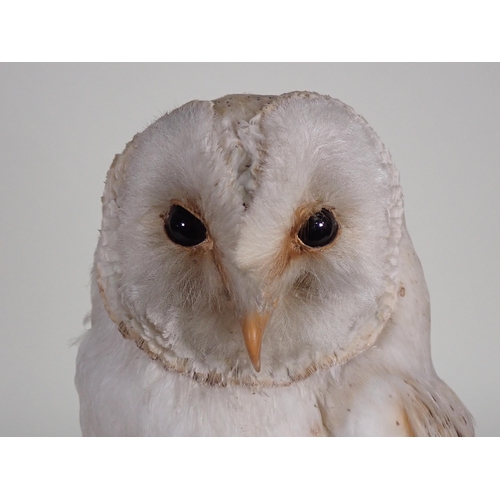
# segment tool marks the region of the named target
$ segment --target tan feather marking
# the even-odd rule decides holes
[[[402,427],[408,437],[415,437],[416,435],[414,430],[410,422],[407,411],[403,408],[402,415]],[[396,421],[397,425],[399,425],[398,421],[397,423]]]
[[[255,95],[251,94],[231,94],[212,101],[214,109],[216,114],[222,117],[229,115],[241,118],[248,121],[262,110],[262,108],[272,103],[278,96]]]
[[[324,437],[329,436],[329,434],[326,430],[324,426],[317,424],[313,426],[312,426],[310,430],[310,436],[313,437]]]
[[[222,283],[224,287],[224,291],[226,295],[226,297],[231,298],[230,282],[228,276],[222,263],[222,258],[223,254],[214,243],[212,250],[213,250],[212,255],[214,264],[221,278]]]

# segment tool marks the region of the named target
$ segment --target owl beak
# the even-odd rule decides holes
[[[248,353],[253,366],[257,373],[260,371],[260,356],[263,333],[270,316],[270,312],[260,313],[256,311],[252,311],[244,316],[242,320],[242,329],[245,342]]]

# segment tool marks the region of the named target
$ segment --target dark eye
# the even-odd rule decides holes
[[[338,224],[331,211],[326,209],[323,209],[309,218],[299,231],[298,236],[302,243],[310,247],[322,247],[332,242],[336,237],[338,230]]]
[[[165,230],[169,238],[175,243],[187,247],[198,245],[206,239],[207,233],[205,226],[200,220],[191,213],[179,205],[173,205],[164,224]]]

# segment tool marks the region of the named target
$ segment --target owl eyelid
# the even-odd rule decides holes
[[[208,228],[208,226],[206,222],[201,214],[201,212],[196,204],[188,201],[181,201],[176,199],[172,199],[169,203],[168,208],[159,215],[162,219],[167,218],[173,206],[178,206],[182,208],[198,219]]]

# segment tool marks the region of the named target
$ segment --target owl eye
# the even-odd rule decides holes
[[[190,212],[178,205],[173,205],[164,224],[165,230],[168,236],[173,242],[185,247],[189,247],[197,245],[203,242],[207,236],[207,232],[206,228],[202,222]]]
[[[313,247],[322,247],[332,242],[336,237],[338,230],[338,224],[332,212],[326,209],[323,209],[312,216],[311,216],[301,228],[298,233],[298,237],[306,246]]]

